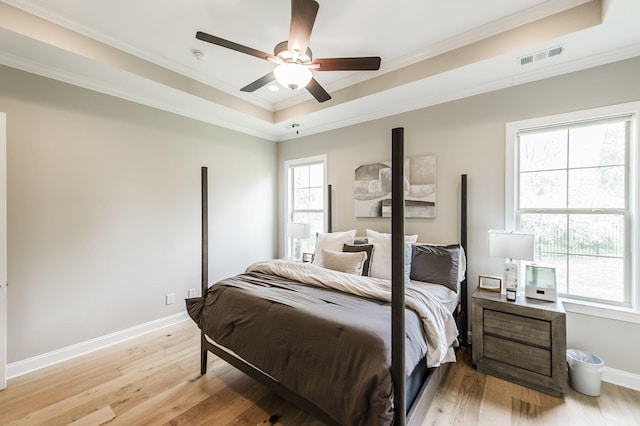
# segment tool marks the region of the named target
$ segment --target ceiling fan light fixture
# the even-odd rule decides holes
[[[312,73],[308,68],[296,63],[283,63],[276,67],[273,72],[278,83],[284,87],[293,90],[301,89],[307,86],[312,77]]]

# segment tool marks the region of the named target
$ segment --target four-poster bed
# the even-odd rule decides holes
[[[437,347],[432,341],[446,341],[449,347],[452,342],[446,324],[451,314],[418,284],[405,289],[406,270],[405,255],[403,180],[403,129],[394,129],[392,133],[392,185],[391,282],[336,272],[313,265],[274,261],[251,265],[244,274],[224,280],[208,288],[207,169],[202,168],[202,298],[187,299],[188,312],[201,329],[201,374],[206,374],[208,351],[213,353],[318,419],[329,424],[421,424],[440,381],[449,366],[445,360],[452,349]],[[459,295],[454,312],[463,341],[466,336],[466,279],[458,281]],[[461,241],[463,250],[466,245],[466,175],[462,176],[461,187]],[[327,378],[326,383],[314,374],[313,369],[320,369]],[[426,334],[426,347],[422,353],[420,341]],[[425,359],[436,367],[428,368]],[[350,391],[358,396],[346,397]],[[292,320],[291,311],[298,315]]]

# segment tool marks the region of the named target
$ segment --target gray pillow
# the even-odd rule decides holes
[[[368,244],[356,244],[352,245],[348,244],[343,244],[343,252],[367,252],[367,257],[364,263],[362,272],[362,276],[369,276],[369,268],[371,257],[372,259],[374,245]]]
[[[458,291],[458,273],[460,254],[460,248],[459,244],[447,245],[443,246],[428,244],[414,244],[412,250],[411,269],[410,276],[411,280],[421,281],[443,285],[456,292]]]

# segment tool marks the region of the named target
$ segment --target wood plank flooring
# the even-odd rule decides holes
[[[7,425],[245,425],[317,425],[322,424],[276,396],[262,386],[211,354],[207,376],[199,375],[199,330],[190,320],[176,325],[9,381],[7,389],[0,392],[0,424]],[[571,390],[564,401],[475,371],[470,364],[470,355],[465,351],[459,351],[459,360],[450,370],[441,386],[423,425],[640,425],[640,393],[606,383],[602,383],[602,394],[599,398],[588,397]]]

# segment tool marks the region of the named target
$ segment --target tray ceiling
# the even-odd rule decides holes
[[[271,140],[283,140],[353,124],[491,90],[640,55],[640,29],[634,17],[640,16],[640,3],[636,0],[483,0],[463,0],[452,2],[413,0],[375,3],[365,0],[321,1],[310,42],[314,57],[382,56],[381,70],[374,72],[314,72],[314,76],[334,98],[319,105],[305,90],[293,91],[282,88],[275,93],[264,87],[250,94],[238,90],[273,69],[274,64],[194,39],[196,31],[203,31],[266,52],[272,52],[275,45],[289,36],[290,0],[216,0],[180,2],[164,0],[112,0],[105,2],[78,0],[8,0],[0,2],[0,63]],[[560,55],[541,55],[554,49],[559,49]],[[193,50],[201,51],[205,57],[199,60]],[[521,66],[521,58],[536,58]]]

